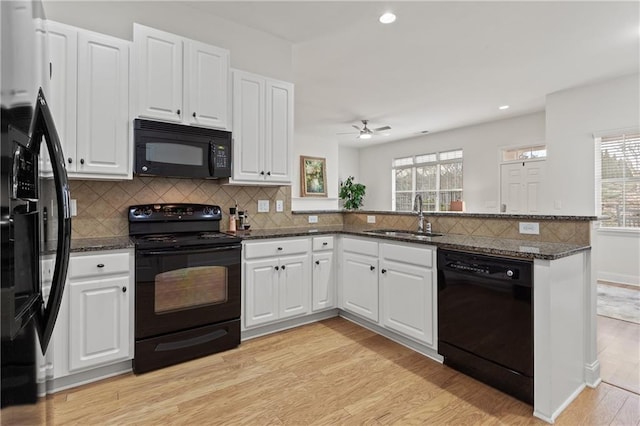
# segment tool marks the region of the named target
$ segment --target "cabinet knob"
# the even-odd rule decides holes
[[[179,108],[176,112],[177,115],[180,115],[181,114],[181,110]]]
[[[282,247],[278,247],[277,249],[278,251],[282,251],[284,249]]]
[[[384,274],[388,271],[386,269],[382,269],[381,272],[383,274]]]
[[[274,269],[277,271],[280,269],[279,266],[275,266]]]
[[[122,292],[125,293],[126,293],[127,289],[127,287],[125,286],[122,287]]]
[[[266,173],[268,174],[266,175],[271,176],[271,172],[270,171]]]
[[[195,113],[194,111],[192,115],[195,119],[197,116],[196,111]]]
[[[81,164],[84,164],[85,162],[83,158],[81,158],[80,161]]]
[[[316,260],[315,263],[316,265],[320,265],[320,261],[318,260]]]
[[[327,246],[328,244],[328,242],[323,242],[322,244],[323,246]]]
[[[375,270],[375,267],[374,266],[370,266],[370,270],[373,271]]]
[[[103,268],[105,265],[101,263],[96,265],[98,266],[96,267],[100,268]]]
[[[282,265],[281,268],[283,270],[285,270],[286,266],[285,268],[285,265]]]
[[[266,172],[262,171],[261,170],[260,175],[264,176],[266,174],[264,173]]]
[[[70,165],[73,161],[71,157],[69,157],[67,161],[68,161],[68,162]]]

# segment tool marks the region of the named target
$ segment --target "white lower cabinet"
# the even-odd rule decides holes
[[[335,274],[334,237],[332,236],[313,237],[312,242],[313,253],[312,258],[312,311],[317,311],[334,308],[336,304],[335,289],[335,284],[336,276]]]
[[[342,309],[354,313],[372,321],[378,322],[378,303],[379,299],[378,282],[378,260],[377,256],[378,242],[351,238],[343,238],[342,275]]]
[[[72,254],[70,258],[65,291],[59,316],[54,332],[54,379],[121,361],[133,358],[134,259],[133,250],[119,250]]]
[[[380,293],[382,309],[381,321],[383,326],[431,346],[434,344],[435,326],[436,322],[434,304],[437,288],[436,284],[437,280],[433,266],[435,262],[435,248],[384,243],[380,245]]]
[[[243,276],[244,284],[244,327],[251,327],[309,313],[310,307],[311,272],[310,267],[310,242],[308,238],[296,238],[253,242],[246,242],[244,246],[244,272]]]

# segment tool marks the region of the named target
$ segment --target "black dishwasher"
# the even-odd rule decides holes
[[[444,358],[445,364],[533,405],[533,322],[532,299],[532,262],[449,250],[438,250],[438,351]]]

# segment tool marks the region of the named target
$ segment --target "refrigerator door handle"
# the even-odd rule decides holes
[[[34,152],[40,152],[40,145],[44,136],[51,161],[56,194],[58,223],[56,257],[51,289],[47,303],[38,309],[35,316],[40,343],[43,354],[45,353],[52,335],[54,327],[62,301],[66,279],[70,253],[71,229],[70,193],[62,149],[52,116],[41,88],[36,103],[30,134]]]

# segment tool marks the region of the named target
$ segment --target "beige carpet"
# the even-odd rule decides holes
[[[597,313],[599,315],[640,324],[640,288],[636,288],[623,287],[602,283],[598,283]]]

